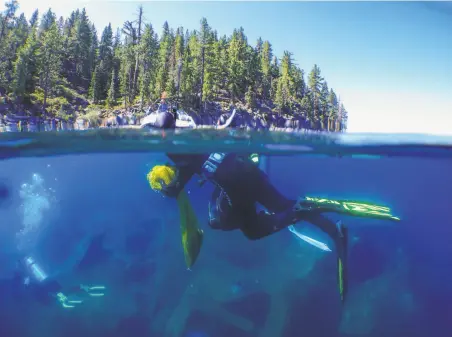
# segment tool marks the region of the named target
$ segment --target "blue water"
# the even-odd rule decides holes
[[[349,273],[350,284],[347,302],[342,306],[337,292],[335,252],[324,252],[299,240],[288,229],[260,241],[249,241],[239,232],[217,232],[207,227],[207,203],[213,188],[208,184],[200,188],[194,178],[187,186],[191,200],[205,232],[204,244],[198,260],[190,272],[186,268],[180,242],[179,217],[175,201],[161,197],[149,188],[145,175],[154,165],[168,161],[162,152],[101,154],[101,149],[87,149],[85,154],[72,155],[67,147],[65,156],[51,156],[62,152],[42,148],[41,158],[19,158],[11,152],[2,151],[2,157],[17,157],[0,161],[0,184],[3,188],[0,210],[0,336],[111,337],[229,337],[350,336],[369,337],[450,337],[452,333],[452,220],[450,216],[452,195],[452,161],[449,147],[438,156],[440,149],[424,148],[415,151],[378,147],[371,151],[354,151],[381,156],[364,158],[295,155],[268,155],[266,168],[272,182],[286,195],[293,198],[305,195],[368,201],[389,206],[402,221],[396,223],[331,214],[331,218],[345,222],[350,228]],[[49,275],[68,287],[78,284],[106,285],[105,297],[92,297],[75,309],[64,309],[56,303],[43,301],[32,294],[31,287],[19,287],[13,280],[16,261],[25,253],[33,254]],[[296,229],[334,247],[327,237],[307,225],[299,224]],[[393,156],[381,157],[385,151]]]

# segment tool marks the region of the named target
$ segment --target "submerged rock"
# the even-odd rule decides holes
[[[340,332],[349,335],[366,335],[377,329],[379,325],[386,325],[386,320],[380,322],[379,317],[388,316],[396,317],[401,320],[415,313],[417,309],[416,301],[408,285],[406,276],[407,266],[406,257],[401,249],[393,259],[397,262],[382,274],[350,289],[348,298],[346,302],[340,326]]]
[[[349,270],[349,276],[350,284],[359,284],[378,277],[384,272],[385,268],[388,264],[387,254],[384,254],[375,243],[375,240],[368,238],[361,238],[352,244],[349,251],[349,266],[351,266]]]

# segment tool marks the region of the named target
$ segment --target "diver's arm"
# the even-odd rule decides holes
[[[194,175],[199,173],[199,171],[203,164],[208,158],[210,154],[181,154],[167,153],[166,156],[173,162],[166,165],[173,167],[176,171],[176,176],[174,180],[169,184],[163,187],[161,191],[164,196],[170,197],[177,198],[179,194],[184,188],[187,183]]]
[[[176,179],[170,184],[162,187],[161,193],[168,197],[177,198],[179,194],[184,188],[185,186],[195,173],[195,172],[190,165],[176,165],[177,172]]]

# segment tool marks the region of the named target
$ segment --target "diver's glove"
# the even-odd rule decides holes
[[[160,191],[164,196],[172,198],[176,198],[179,194],[181,190],[180,186],[180,182],[176,179],[174,181],[167,185],[166,184],[162,184],[162,187]]]

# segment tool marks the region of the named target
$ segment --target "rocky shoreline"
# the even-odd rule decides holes
[[[9,132],[26,131],[30,132],[66,130],[82,130],[90,128],[117,127],[131,126],[139,127],[142,119],[146,114],[155,110],[156,106],[150,106],[141,110],[138,104],[127,109],[108,109],[100,107],[87,107],[80,113],[73,113],[65,117],[42,117],[28,116],[24,113],[11,113],[5,110],[0,116],[0,132]],[[238,111],[231,127],[252,130],[308,130],[327,131],[320,128],[319,122],[312,122],[302,113],[291,115],[277,114],[271,106],[261,103],[258,109],[248,109],[245,105],[238,104],[234,106]],[[194,109],[183,110],[192,118],[196,125],[200,127],[212,125],[223,124],[230,115],[232,108],[226,109],[219,103],[206,103],[204,113],[201,114]]]

